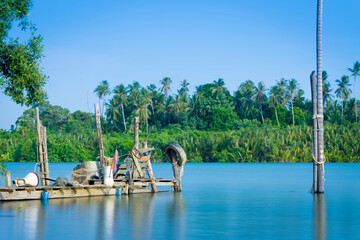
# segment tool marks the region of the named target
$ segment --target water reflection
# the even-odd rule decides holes
[[[186,218],[185,214],[186,210],[186,205],[181,193],[163,193],[159,194],[140,194],[127,196],[123,195],[119,199],[114,196],[71,199],[61,199],[51,200],[46,204],[40,201],[8,202],[0,202],[0,213],[10,212],[13,218],[0,218],[0,224],[4,224],[15,227],[6,230],[10,231],[8,235],[9,239],[34,239],[38,240],[51,238],[54,239],[64,238],[95,239],[117,239],[121,238],[132,239],[151,239],[160,236],[167,236],[167,239],[185,239]],[[19,209],[20,204],[24,204],[20,210]]]
[[[325,195],[323,194],[314,194],[314,229],[315,239],[319,240],[323,240],[327,239],[327,227],[326,204]]]

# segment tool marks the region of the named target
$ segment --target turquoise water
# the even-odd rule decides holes
[[[360,239],[360,164],[335,164],[327,163],[325,167],[325,194],[315,195],[309,193],[312,182],[312,164],[186,164],[183,179],[183,193],[171,193],[147,194],[116,197],[101,197],[51,200],[47,203],[39,201],[7,202],[0,202],[0,225],[1,239],[205,239]],[[76,164],[50,164],[51,177],[68,176]],[[8,171],[23,170],[12,174],[12,177],[21,177],[33,169],[33,164],[8,164]],[[171,178],[172,172],[170,164],[153,164],[155,177]],[[19,204],[24,204],[20,211],[18,208]]]

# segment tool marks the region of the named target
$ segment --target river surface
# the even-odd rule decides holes
[[[187,163],[185,167],[182,184],[183,193],[172,193],[144,194],[115,197],[100,197],[50,200],[46,202],[38,201],[0,202],[0,227],[1,239],[84,239],[88,240],[99,239],[250,239],[360,239],[360,164],[326,163],[325,168],[325,194],[311,194],[312,176],[312,164],[252,164],[195,164]],[[70,178],[70,173],[77,164],[71,163],[50,164],[50,176],[54,178],[61,176]],[[12,173],[12,177],[23,177],[28,172],[33,171],[34,163],[9,163],[7,167]],[[172,178],[171,164],[158,164],[154,163],[153,166],[155,177]],[[4,186],[4,178],[2,178],[0,185]]]

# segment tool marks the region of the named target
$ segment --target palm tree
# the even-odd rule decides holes
[[[355,99],[355,120],[357,123],[357,105],[356,88],[356,76],[360,75],[360,64],[357,60],[354,65],[353,69],[349,68],[348,69],[352,74],[353,77],[354,75],[354,83]]]
[[[212,93],[217,101],[220,106],[224,101],[226,97],[224,91],[225,90],[223,86],[225,85],[224,80],[221,78],[220,77],[217,81],[215,80],[214,79],[215,88],[212,89]]]
[[[105,100],[103,98],[107,95],[111,93],[109,89],[109,85],[107,81],[108,80],[103,80],[97,87],[94,91],[95,92],[99,99],[100,113],[100,115],[103,115],[104,106],[105,104]],[[103,106],[101,109],[101,105],[100,103],[101,99],[103,99]]]
[[[259,105],[261,113],[262,124],[263,123],[264,123],[263,111],[262,110],[262,105],[266,98],[266,90],[265,86],[263,82],[259,82],[257,88],[255,85],[254,88],[255,96],[254,94],[255,102],[255,103]]]
[[[281,87],[277,85],[272,87],[271,86],[270,93],[270,105],[274,107],[275,111],[276,118],[278,126],[280,127],[277,111],[277,105],[279,105],[282,101],[281,96],[282,92],[280,88]]]
[[[188,93],[187,92],[190,90],[188,88],[189,84],[185,78],[181,83],[181,85],[180,83],[181,88],[179,92],[180,95],[184,95]]]
[[[167,97],[170,90],[170,85],[172,82],[172,80],[168,77],[163,78],[161,81],[160,79],[160,84],[162,85],[160,89],[160,90],[164,92],[165,96],[166,97]]]
[[[295,124],[294,111],[293,106],[293,102],[294,96],[296,92],[298,85],[297,81],[295,79],[291,79],[289,82],[288,89],[292,111],[293,123],[293,127]]]
[[[349,93],[350,95],[351,91],[348,87],[352,85],[349,82],[349,76],[343,75],[340,80],[338,79],[336,80],[336,84],[337,82],[339,88],[335,91],[337,97],[343,99],[342,104],[341,125],[343,121],[343,115],[344,105],[345,101],[349,98]]]
[[[124,104],[126,107],[127,103],[127,90],[123,84],[119,84],[121,85],[116,86],[113,91],[114,95],[114,98],[118,104],[120,104],[122,112],[123,122],[124,128],[126,132],[127,128],[126,130],[126,124],[124,110]]]
[[[119,111],[117,107],[118,105],[116,101],[116,99],[112,98],[114,99],[111,99],[110,103],[106,103],[107,108],[105,113],[107,118],[108,122],[116,128],[117,127],[117,123],[119,115],[120,115]]]

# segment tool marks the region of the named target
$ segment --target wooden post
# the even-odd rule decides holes
[[[10,187],[11,185],[11,175],[9,171],[6,171],[5,174],[5,185],[6,187]]]
[[[174,187],[176,189],[174,190],[178,192],[182,191],[181,186],[181,179],[179,166],[176,160],[176,152],[172,150],[170,152],[171,161],[174,175],[174,179],[176,180],[176,183]]]
[[[153,173],[153,171],[150,159],[147,162],[147,171],[148,175],[151,180],[151,188],[153,193],[157,193],[158,191],[157,187],[156,186],[156,182],[155,177]],[[147,143],[147,141],[143,141],[142,143],[142,147],[143,149],[147,149],[148,148]]]
[[[317,7],[317,82],[317,96],[318,128],[317,135],[318,133],[318,158],[317,160],[319,164],[317,170],[317,174],[318,188],[316,193],[324,193],[324,164],[325,160],[324,153],[324,135],[323,118],[324,120],[323,113],[323,92],[322,87],[323,89],[322,74],[322,20],[323,2],[322,0],[318,0]]]
[[[139,149],[139,117],[135,117],[134,120],[134,148]]]
[[[37,132],[38,144],[37,148],[38,148],[39,159],[37,159],[40,169],[40,173],[41,183],[44,187],[46,185],[44,171],[44,167],[43,160],[44,162],[43,155],[43,140],[42,125],[39,116],[39,110],[37,106],[36,108],[36,114],[37,128]]]
[[[46,180],[45,178],[45,183],[48,187],[50,184],[50,182],[49,177],[50,179],[49,170],[48,156],[47,145],[46,127],[42,127],[43,131],[43,151],[44,157],[43,155],[44,165],[43,164],[45,173],[44,173]]]
[[[317,131],[318,127],[317,122],[317,103],[316,88],[316,84],[315,71],[313,71],[310,76],[311,90],[312,101],[313,107],[313,141],[312,148],[313,158],[313,192],[317,192],[318,190],[317,172],[318,166],[317,162],[318,156],[318,150]]]
[[[99,112],[99,108],[98,104],[95,104],[95,111],[96,119],[97,133],[99,149],[99,154],[100,168],[102,168],[105,164],[105,158],[103,144],[101,128],[100,116]]]

